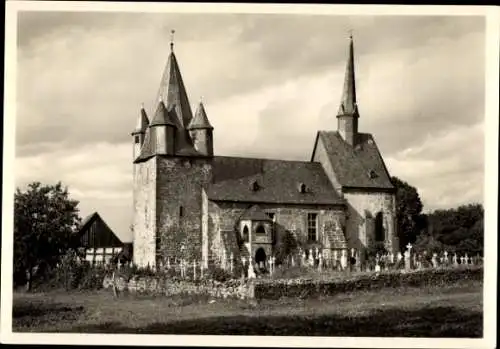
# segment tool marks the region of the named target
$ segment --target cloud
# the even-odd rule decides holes
[[[50,183],[61,180],[81,202],[82,215],[98,210],[114,230],[128,239],[132,198],[131,132],[143,101],[149,111],[154,109],[154,98],[169,51],[170,30],[175,27],[175,50],[192,105],[202,96],[208,116],[214,127],[215,152],[222,155],[309,160],[317,129],[336,129],[336,115],[342,88],[347,50],[347,29],[354,29],[358,102],[361,115],[359,130],[373,134],[392,174],[418,187],[426,208],[447,207],[470,201],[482,201],[483,153],[485,21],[481,17],[399,16],[328,16],[228,14],[188,14],[23,12],[19,18],[16,135],[16,184],[21,186],[34,180]]]

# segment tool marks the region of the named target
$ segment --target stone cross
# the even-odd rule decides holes
[[[460,257],[460,264],[463,265],[464,263],[464,257],[462,257],[464,256]]]
[[[275,266],[276,258],[273,256],[271,259],[271,270],[272,274],[273,274],[275,270]]]
[[[242,256],[241,258],[243,269],[244,269],[246,264],[246,260],[245,256]],[[243,272],[243,277],[244,275],[244,270]]]
[[[375,266],[375,272],[378,272],[376,273],[380,272],[381,269],[379,263],[377,259]]]
[[[355,249],[353,248],[351,248],[351,257],[354,258],[355,256]]]
[[[196,274],[197,270],[196,271],[197,263],[195,259],[193,262],[193,280],[196,280],[197,276]]]
[[[302,256],[302,260],[301,262],[303,267],[306,263],[306,253],[307,252],[303,251]]]
[[[458,260],[456,252],[453,256],[453,262],[454,266],[457,266],[458,264]]]
[[[468,263],[469,261],[468,260],[468,256],[466,252],[465,257],[465,263],[466,265],[470,263]]]
[[[200,266],[200,278],[203,279],[204,275],[204,268],[202,264]]]
[[[437,268],[438,267],[437,254],[435,253],[434,252],[431,260],[431,262],[433,266],[433,268]]]
[[[411,250],[413,246],[412,247],[411,243],[408,243],[406,246],[406,247],[411,254]]]
[[[319,253],[318,258],[319,259],[318,268],[319,272],[323,271],[322,270],[323,258],[321,253]]]
[[[473,265],[474,264],[473,259],[472,257],[469,257],[469,264]]]
[[[448,264],[449,262],[448,257],[448,253],[445,249],[444,254],[444,258],[445,264]]]
[[[315,259],[318,257],[319,251],[318,247],[316,247],[315,250]]]

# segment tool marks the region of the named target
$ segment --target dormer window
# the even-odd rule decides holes
[[[372,179],[376,178],[377,177],[377,173],[373,170],[370,170],[368,174],[369,178]]]
[[[251,184],[251,190],[254,191],[258,191],[260,188],[260,186],[257,181],[253,181]]]
[[[299,186],[299,192],[302,193],[306,193],[307,191],[307,187],[304,183],[300,183]]]

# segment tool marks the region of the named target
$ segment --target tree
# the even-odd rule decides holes
[[[14,259],[15,281],[26,275],[27,286],[30,290],[36,270],[39,276],[45,268],[55,266],[69,249],[75,247],[75,232],[80,223],[78,201],[69,198],[68,189],[59,182],[55,185],[43,185],[39,182],[30,183],[24,193],[17,187],[14,199]]]
[[[404,250],[407,243],[414,243],[417,237],[422,230],[425,229],[425,216],[421,215],[423,207],[420,197],[416,188],[396,177],[391,177],[391,181],[396,188],[396,208],[397,226],[399,237],[400,249]]]

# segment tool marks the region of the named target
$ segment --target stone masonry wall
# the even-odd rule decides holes
[[[156,188],[156,159],[153,158],[145,162],[134,164],[133,195],[133,221],[132,226],[134,239],[133,244],[133,254],[134,262],[140,266],[154,265],[155,258],[156,204],[155,206]]]
[[[325,222],[338,220],[341,225],[345,224],[345,215],[343,207],[316,205],[292,205],[258,204],[265,212],[275,213],[276,220],[275,229],[276,242],[280,243],[288,230],[297,241],[304,242],[307,240],[307,213],[318,213],[318,241],[323,243],[324,237],[321,232]],[[209,205],[210,237],[210,258],[215,259],[222,258],[223,251],[220,242],[222,238],[222,234],[234,234],[233,241],[237,241],[237,224],[240,216],[253,204],[220,202],[216,203],[211,201]],[[231,245],[226,252],[227,257],[232,251],[235,258],[239,258],[239,253],[238,246]]]
[[[202,189],[209,179],[210,173],[210,165],[205,159],[181,158],[158,158],[157,201],[157,231],[159,235],[165,257],[177,256],[180,246],[165,246],[174,239],[167,234],[176,234],[180,229],[188,236],[189,244],[188,249],[194,253],[190,257],[200,260],[202,248]]]
[[[369,192],[352,191],[344,192],[344,196],[348,203],[348,218],[346,224],[346,229],[348,233],[349,245],[357,249],[370,247],[374,240],[374,227],[373,220],[366,219],[367,213],[373,217],[379,212],[383,213],[385,232],[385,245],[388,250],[396,253],[398,249],[397,238],[397,234],[395,230],[395,199],[394,194],[381,192],[377,193]]]

